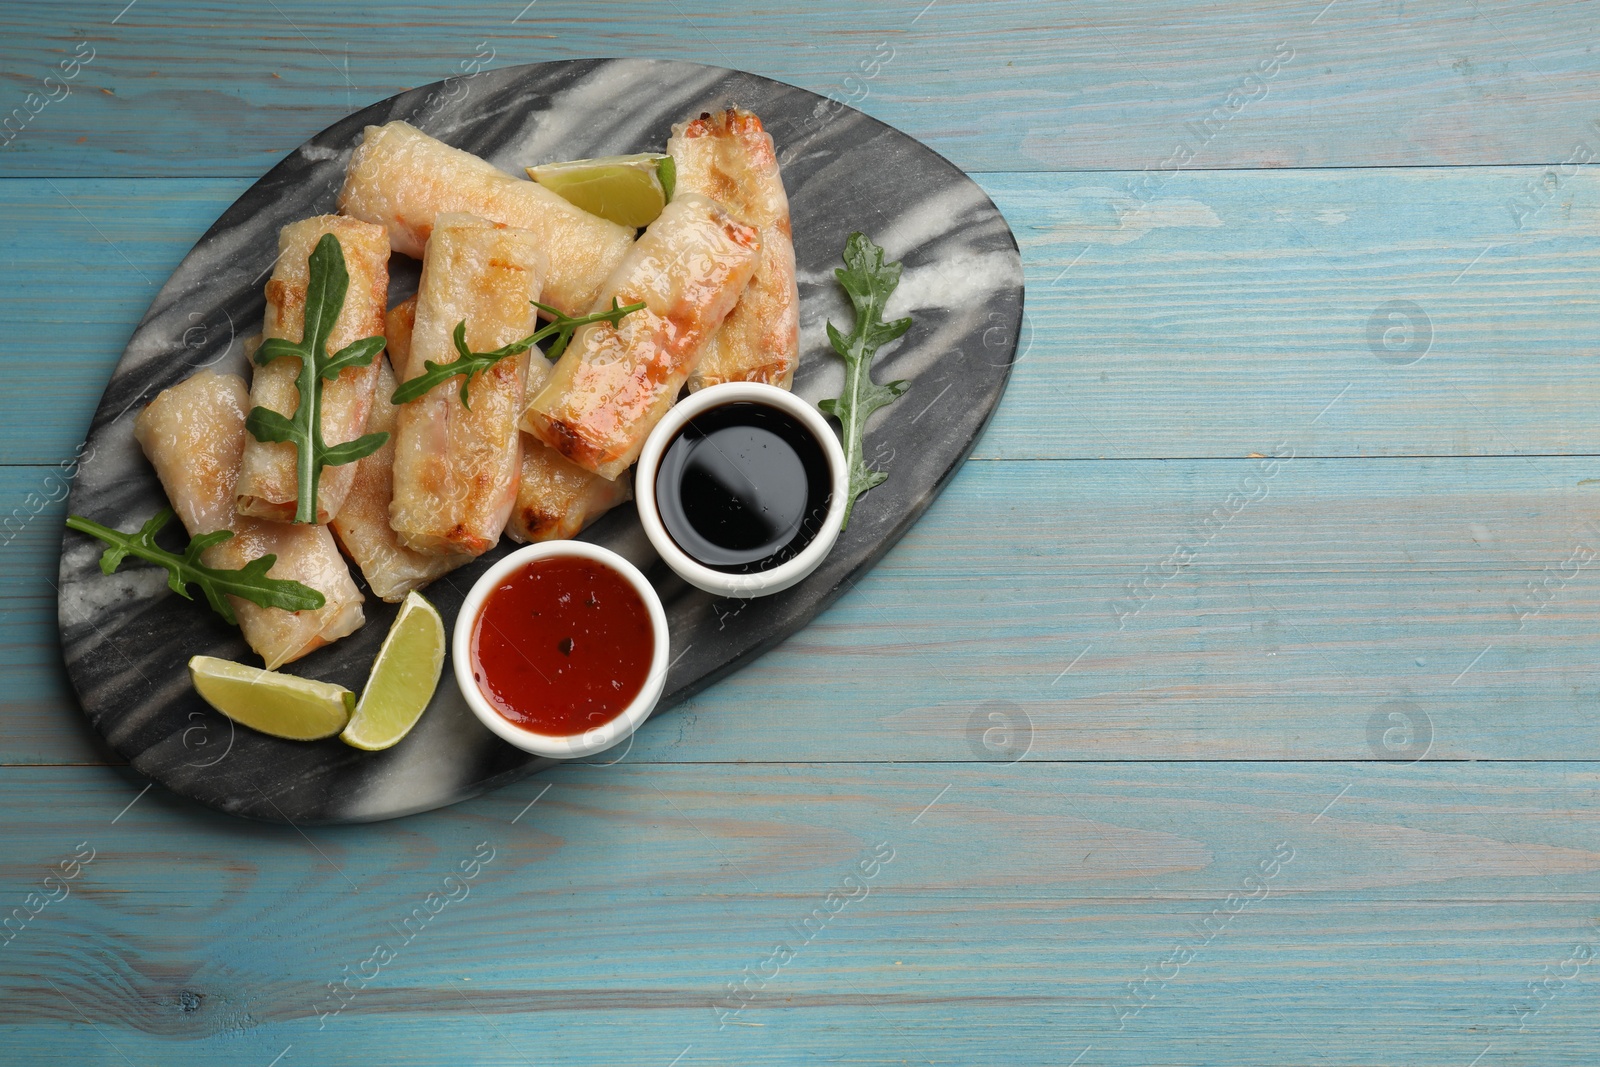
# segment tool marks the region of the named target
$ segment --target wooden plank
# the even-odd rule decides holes
[[[66,511],[65,501],[73,471],[69,464],[46,467],[0,466],[0,574],[7,594],[5,610],[0,612],[0,673],[6,683],[0,691],[0,719],[6,723],[0,734],[0,764],[73,764],[119,762],[101,743],[81,712],[64,671],[57,627],[57,578],[61,538]]]
[[[1592,373],[1600,308],[1600,173],[1579,173],[1541,208],[1524,210],[1528,169],[1469,169],[1180,175],[1142,207],[1125,197],[1119,175],[987,175],[984,181],[1021,240],[1027,274],[1026,353],[979,455],[1012,458],[1245,456],[1286,440],[1302,455],[1592,454],[1600,451],[1600,424],[1592,417],[1600,392]]]
[[[1592,649],[1600,596],[1592,562],[1600,551],[1586,461],[1521,459],[1339,461],[1295,459],[1262,474],[1262,463],[970,463],[927,517],[856,591],[778,651],[690,703],[676,732],[660,727],[640,737],[639,758],[713,750],[720,759],[767,759],[770,753],[808,751],[809,758],[1016,759],[1207,759],[1596,758],[1593,703],[1600,690]]]
[[[299,831],[203,813],[105,770],[10,769],[0,781],[0,809],[16,815],[1,866],[7,906],[17,907],[73,852],[94,858],[4,949],[7,1014],[0,1054],[7,1062],[270,1063],[382,1062],[389,1064],[796,1062],[1175,1065],[1209,1062],[1223,1042],[1231,1065],[1465,1065],[1491,1044],[1502,1062],[1580,1064],[1589,1053],[1597,992],[1570,953],[1594,942],[1600,848],[1600,765],[1324,765],[826,766],[789,763],[757,767],[568,767],[486,798],[393,824]],[[749,967],[749,1004],[733,1015],[717,1007]],[[1526,990],[1548,970],[1568,975],[1538,1002]],[[360,972],[341,1011],[326,987]],[[781,940],[796,951],[783,966],[763,965]],[[473,879],[458,882],[462,863],[492,851]],[[396,957],[366,965],[381,943]]]
[[[1136,462],[971,462],[905,540],[833,608],[772,653],[644,729],[626,758],[632,762],[961,760],[1244,759],[1600,759],[1600,737],[1592,727],[1600,677],[1593,650],[1600,609],[1600,538],[1590,460],[1511,458]],[[80,761],[88,757],[78,733],[63,734],[62,718],[77,718],[53,665],[58,506],[39,517],[0,556],[0,577],[12,593],[3,666],[15,680],[3,703],[10,727],[0,742],[5,762]],[[34,474],[0,470],[0,488],[14,498]]]
[[[1029,285],[1023,362],[977,455],[988,458],[1238,458],[1288,440],[1301,455],[1600,454],[1600,422],[1591,370],[1600,302],[1600,178],[1586,172],[1563,182],[1559,196],[1523,215],[1520,231],[1508,206],[1540,172],[1529,168],[1184,174],[1163,185],[1142,215],[1115,191],[1135,175],[983,175],[1022,243]],[[18,361],[0,403],[0,453],[10,462],[59,462],[75,448],[122,346],[156,286],[245,183],[232,180],[90,180],[0,181],[0,223],[14,234],[15,253],[0,268],[0,326],[16,352],[51,352],[51,359]],[[1391,300],[1411,301],[1427,320],[1414,331],[1373,317]],[[958,403],[956,394],[919,398],[914,392],[904,403]],[[825,337],[807,335],[809,358],[824,358]]]
[[[11,253],[0,266],[0,329],[7,341],[6,389],[0,399],[0,456],[8,463],[56,464],[70,459],[83,441],[97,403],[130,335],[162,284],[213,221],[251,182],[236,179],[137,181],[58,179],[0,182],[0,229],[11,235]]]
[[[1286,5],[1260,0],[1197,7],[1174,0],[1138,5],[1072,0],[950,0],[872,5],[829,0],[795,6],[555,0],[488,8],[409,0],[386,4],[381,20],[355,15],[315,0],[283,0],[264,9],[179,0],[133,7],[71,0],[47,5],[11,4],[0,15],[0,67],[8,72],[5,109],[37,110],[0,157],[0,173],[12,175],[257,174],[310,135],[351,111],[412,86],[460,74],[474,58],[488,66],[599,56],[672,58],[739,67],[848,100],[925,141],[969,170],[1158,168],[1184,161],[1206,168],[1560,163],[1580,139],[1600,146],[1589,82],[1600,69],[1591,45],[1600,25],[1594,6],[1573,0],[1390,3],[1385,0],[1312,0]],[[94,58],[69,82],[43,81],[73,55]]]
[[[9,389],[0,397],[1,807],[0,905],[18,908],[83,841],[96,859],[0,951],[0,1061],[128,1064],[902,1062],[1024,1065],[1580,1065],[1592,1062],[1600,832],[1593,642],[1600,521],[1592,518],[1594,258],[1600,211],[1592,169],[1545,169],[1600,142],[1592,91],[1600,13],[1574,0],[1196,5],[944,0],[884,6],[515,1],[503,10],[402,0],[376,15],[300,0],[255,6],[71,1],[0,9],[7,110],[82,41],[96,58],[0,155],[0,201],[11,250],[0,270]],[[63,686],[53,626],[60,481],[111,366],[155,286],[236,193],[307,135],[365,103],[456,71],[482,43],[496,65],[599,54],[665,56],[736,65],[852,99],[977,172],[1017,229],[1028,265],[1031,348],[977,457],[903,544],[831,611],[768,657],[646,728],[618,766],[570,766],[439,813],[373,827],[297,829],[243,823],[191,807],[117,769],[33,765],[103,761]],[[1416,363],[1368,337],[1375,310],[1409,300],[1427,315],[1432,344]],[[790,937],[801,947],[734,1017],[718,1002]],[[379,942],[401,948],[337,1015],[327,986],[371,961]],[[427,909],[481,840],[496,856],[435,919]],[[828,898],[880,841],[895,853],[835,916]],[[1295,54],[1233,113],[1227,97],[1282,42]],[[1304,173],[1280,168],[1488,164],[1534,167]],[[1196,150],[1177,178],[1158,177],[1179,146]],[[845,80],[890,48],[894,57],[867,81]]]

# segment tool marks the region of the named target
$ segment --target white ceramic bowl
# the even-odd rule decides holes
[[[701,589],[722,596],[752,598],[787,589],[814,571],[836,542],[845,511],[848,474],[844,452],[831,425],[810,403],[786,390],[762,383],[732,382],[712,386],[694,393],[674,406],[649,435],[641,451],[634,482],[637,511],[645,533],[664,562],[687,582]],[[756,402],[792,415],[816,438],[826,457],[830,473],[830,504],[821,528],[810,543],[791,560],[768,570],[747,574],[731,573],[706,566],[684,552],[666,531],[655,496],[655,478],[665,450],[688,421],[711,408],[735,402]]]
[[[452,639],[452,655],[456,680],[464,699],[485,726],[507,742],[525,751],[560,759],[583,757],[605,750],[630,736],[647,718],[662,694],[667,673],[669,637],[666,617],[659,597],[644,575],[625,558],[608,549],[581,541],[550,541],[526,546],[510,553],[484,573],[469,591],[455,622]],[[472,633],[487,595],[500,581],[533,561],[552,557],[579,558],[599,562],[624,578],[642,598],[652,622],[654,646],[647,677],[637,697],[613,719],[580,734],[561,736],[533,732],[509,721],[486,699],[472,675]]]

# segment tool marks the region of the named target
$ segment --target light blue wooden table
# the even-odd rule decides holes
[[[1,106],[13,116],[0,157],[0,515],[0,818],[0,905],[37,912],[0,949],[0,1062],[7,1064],[545,1064],[1548,1065],[1595,1064],[1600,942],[1600,180],[1600,4],[1498,0],[790,3],[384,3],[74,0],[0,7]],[[950,489],[868,579],[779,650],[648,727],[617,766],[570,766],[446,810],[377,826],[305,830],[246,824],[177,801],[110,761],[84,725],[60,670],[53,580],[70,465],[104,381],[155,289],[217,214],[279,157],[349,110],[451,73],[487,48],[498,65],[599,55],[662,56],[739,67],[843,98],[929,143],[975,175],[1010,219],[1026,258],[1030,336],[998,418]],[[464,897],[415,919],[447,874],[491,849]]]

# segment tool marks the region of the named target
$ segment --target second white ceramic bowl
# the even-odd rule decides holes
[[[560,759],[578,758],[605,750],[630,736],[648,717],[662,694],[668,666],[669,636],[667,621],[659,596],[643,574],[623,556],[601,546],[579,541],[552,541],[529,545],[510,553],[482,574],[469,592],[457,616],[452,634],[452,656],[456,680],[466,702],[484,725],[501,738],[525,751]],[[577,558],[599,562],[624,578],[642,598],[652,623],[654,646],[646,681],[635,699],[613,719],[580,734],[564,736],[543,734],[522,728],[506,719],[488,702],[472,675],[472,633],[488,593],[501,581],[535,560],[554,557]]]
[[[677,403],[647,437],[638,461],[634,483],[637,511],[645,533],[662,560],[683,579],[701,589],[721,596],[752,598],[788,589],[815,570],[836,542],[845,511],[848,471],[842,446],[829,423],[810,403],[786,390],[762,383],[732,382],[708,387]],[[683,427],[696,416],[712,408],[735,402],[753,402],[773,407],[796,418],[816,439],[824,451],[830,471],[830,504],[822,525],[810,543],[791,560],[768,570],[751,573],[731,573],[706,566],[685,553],[670,536],[662,520],[655,495],[655,479],[664,452]]]

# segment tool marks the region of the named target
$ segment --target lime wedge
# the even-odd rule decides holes
[[[526,168],[529,177],[584,210],[622,225],[633,227],[646,226],[659,215],[670,195],[670,189],[663,181],[671,182],[672,158],[659,154],[642,153],[633,155],[598,158],[547,164]]]
[[[445,654],[445,630],[437,608],[415,591],[408,594],[373,664],[372,670],[353,715],[339,737],[350,746],[371,751],[386,749],[399,742],[412,729],[432,699],[441,673]]]
[[[208,656],[195,656],[188,661],[195,690],[213,707],[236,722],[273,736],[295,740],[316,740],[337,734],[346,724],[355,701],[352,692],[334,684],[287,675]]]

